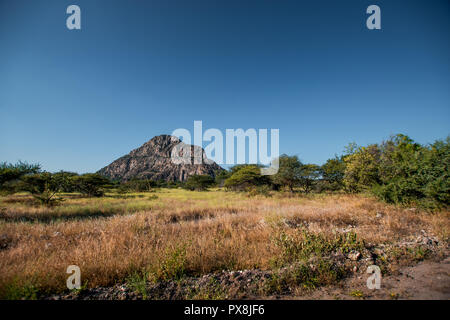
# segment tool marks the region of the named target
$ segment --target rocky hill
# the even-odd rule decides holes
[[[179,138],[168,135],[160,135],[153,138],[138,148],[125,155],[98,171],[98,173],[114,180],[127,181],[133,178],[172,181],[185,181],[190,175],[209,175],[214,177],[216,173],[223,170],[220,166],[207,158],[203,149],[197,146],[187,145],[181,142]],[[177,163],[172,160],[171,156],[173,151],[182,157],[184,148],[190,148],[191,152],[191,158],[182,163]],[[201,157],[203,163],[199,164],[194,164],[194,155]]]

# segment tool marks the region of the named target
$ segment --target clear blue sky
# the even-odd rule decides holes
[[[159,134],[169,134],[176,128],[193,129],[193,120],[202,120],[204,128],[280,128],[280,152],[298,155],[304,162],[323,163],[353,141],[362,145],[380,141],[396,133],[406,133],[421,144],[447,137],[450,131],[450,1],[377,0],[309,1],[188,0],[126,1],[61,0],[45,1],[0,0],[0,161],[14,162],[18,160],[41,163],[45,170],[95,171]],[[79,5],[82,12],[82,30],[72,32],[66,28],[66,7],[71,4]],[[371,3],[381,6],[382,30],[369,31],[366,27],[366,9]]]

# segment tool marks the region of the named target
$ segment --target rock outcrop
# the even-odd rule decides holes
[[[179,138],[168,135],[160,135],[153,138],[138,148],[125,155],[98,171],[98,173],[107,177],[113,180],[126,181],[130,180],[134,178],[143,179],[174,181],[185,181],[190,175],[209,175],[213,177],[219,172],[225,170],[211,160],[207,159],[204,150],[198,146],[186,145]],[[174,161],[171,154],[174,153],[180,157],[187,156],[186,150],[191,150],[190,159]],[[194,163],[194,155],[200,159],[200,164]]]

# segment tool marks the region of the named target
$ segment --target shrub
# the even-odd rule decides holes
[[[299,287],[299,286],[304,289],[313,289],[320,286],[334,284],[345,276],[346,272],[343,267],[339,267],[335,264],[325,259],[320,259],[313,264],[302,262],[295,264],[286,269],[273,273],[266,284],[265,289],[267,294],[282,293],[292,291],[292,288]]]
[[[325,256],[333,252],[341,252],[345,254],[353,250],[361,251],[364,247],[364,243],[358,239],[356,233],[353,232],[336,234],[333,238],[328,238],[324,235],[320,233],[313,233],[307,230],[303,230],[298,234],[288,234],[284,232],[280,232],[277,237],[274,238],[275,245],[281,249],[281,256],[278,262],[282,264],[288,264],[297,261],[306,261],[314,256]]]
[[[392,137],[388,140],[379,145],[375,144],[365,147],[354,148],[351,153],[343,157],[346,167],[343,181],[347,191],[355,192],[370,191],[379,198],[389,203],[412,204],[432,209],[450,205],[450,136],[444,141],[437,140],[433,145],[423,146],[415,142],[407,136],[399,134]]]
[[[155,181],[148,179],[133,179],[129,181],[124,183],[121,183],[119,187],[119,192],[123,193],[126,192],[151,192],[153,188],[157,187],[157,183]]]
[[[271,192],[271,188],[267,185],[262,185],[260,186],[250,187],[248,190],[248,196],[251,197],[260,195],[261,196],[270,197],[271,195],[270,190]]]
[[[190,190],[203,191],[208,189],[208,187],[212,186],[215,182],[214,178],[208,175],[191,175],[183,185],[183,188]]]
[[[186,245],[180,245],[172,249],[167,249],[158,269],[155,274],[156,278],[155,280],[179,280],[185,275],[186,271]]]

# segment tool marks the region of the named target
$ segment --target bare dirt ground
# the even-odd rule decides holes
[[[296,297],[292,299],[391,299],[434,300],[446,300],[450,299],[450,257],[447,253],[447,257],[441,261],[434,261],[428,260],[420,262],[416,265],[402,268],[392,275],[382,277],[380,289],[368,289],[366,284],[367,278],[371,275],[356,275],[345,280],[338,286],[320,288],[308,294]]]
[[[185,291],[194,288],[205,288],[211,285],[212,281],[216,282],[216,287],[212,292],[210,287],[202,296],[196,298],[209,299],[260,299],[277,300],[281,299],[294,300],[357,300],[362,299],[391,300],[446,300],[450,299],[450,251],[446,249],[446,252],[438,258],[423,261],[411,266],[403,267],[381,278],[381,289],[368,289],[366,282],[370,274],[364,273],[363,268],[335,285],[300,291],[299,294],[287,293],[279,295],[265,295],[251,294],[254,285],[263,283],[270,277],[268,272],[257,270],[248,270],[232,272],[224,272],[214,275],[206,275],[200,278],[191,278],[184,284],[173,282],[160,283],[152,287],[148,292],[149,296],[145,297],[131,288],[126,284],[117,285],[112,287],[102,287],[61,295],[56,295],[45,298],[58,300],[62,299],[101,300],[150,299],[154,298],[163,299],[187,299]],[[230,295],[215,296],[216,292],[226,288]],[[246,292],[240,295],[235,292]]]

